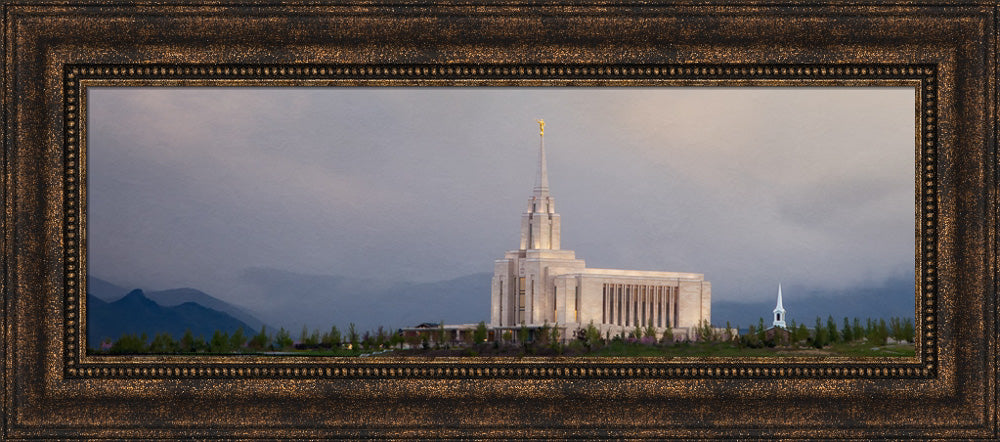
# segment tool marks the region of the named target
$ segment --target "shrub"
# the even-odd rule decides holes
[[[655,342],[656,333],[656,329],[653,325],[653,320],[651,319],[650,318],[646,327],[643,332],[643,337],[652,337]]]
[[[702,321],[695,331],[697,340],[708,342],[714,342],[716,339],[716,334],[714,330],[708,320],[702,320]]]
[[[586,339],[586,344],[589,350],[593,350],[600,347],[603,343],[601,337],[599,329],[593,324],[593,320],[587,326],[585,335]]]
[[[669,327],[666,327],[662,335],[661,339],[661,343],[670,344],[674,343],[674,335],[671,327],[667,326]]]

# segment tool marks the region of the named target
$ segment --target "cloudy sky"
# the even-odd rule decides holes
[[[551,190],[562,219],[562,244],[593,267],[705,273],[717,300],[772,298],[777,282],[821,289],[846,289],[913,272],[914,222],[914,91],[906,88],[297,88],[91,88],[88,95],[89,273],[121,285],[153,290],[192,286],[229,301],[239,298],[235,282],[245,268],[264,267],[303,273],[429,282],[493,270],[493,261],[518,245],[520,216],[533,189],[538,147],[537,118],[544,118]]]

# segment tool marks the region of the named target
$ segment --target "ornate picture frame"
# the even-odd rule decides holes
[[[3,439],[50,437],[152,438],[531,437],[927,437],[996,438],[996,389],[996,109],[997,4],[907,5],[684,4],[522,3],[405,2],[376,5],[348,2],[198,4],[4,2],[3,151]],[[85,351],[86,302],[86,87],[138,85],[359,86],[912,86],[917,119],[914,168],[917,356],[911,359],[846,358],[767,360],[747,358],[502,358],[372,359],[239,356],[89,356]]]

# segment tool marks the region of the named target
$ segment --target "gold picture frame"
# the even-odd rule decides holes
[[[491,438],[918,437],[996,438],[997,92],[996,86],[997,4],[901,5],[776,2],[770,5],[566,2],[393,2],[377,5],[358,1],[236,4],[108,2],[74,4],[4,1],[3,216],[3,439],[58,438],[328,438],[361,437],[426,438],[475,437]],[[86,87],[119,85],[446,86],[640,86],[711,85],[905,86],[914,88],[916,124],[914,170],[917,356],[911,359],[753,360],[749,359],[565,358],[366,359],[238,356],[89,356],[84,350],[86,263]]]

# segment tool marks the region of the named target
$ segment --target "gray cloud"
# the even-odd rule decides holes
[[[153,289],[192,286],[230,300],[239,300],[238,275],[247,267],[269,267],[297,272],[430,281],[492,270],[492,261],[517,245],[519,218],[533,184],[537,145],[535,118],[545,118],[551,187],[563,220],[563,245],[595,267],[703,272],[712,283],[715,299],[758,299],[772,296],[777,281],[833,290],[901,274],[913,269],[913,91],[905,88],[853,88],[459,89],[252,89],[92,88],[88,97],[89,201],[89,264],[91,273],[119,283]]]

